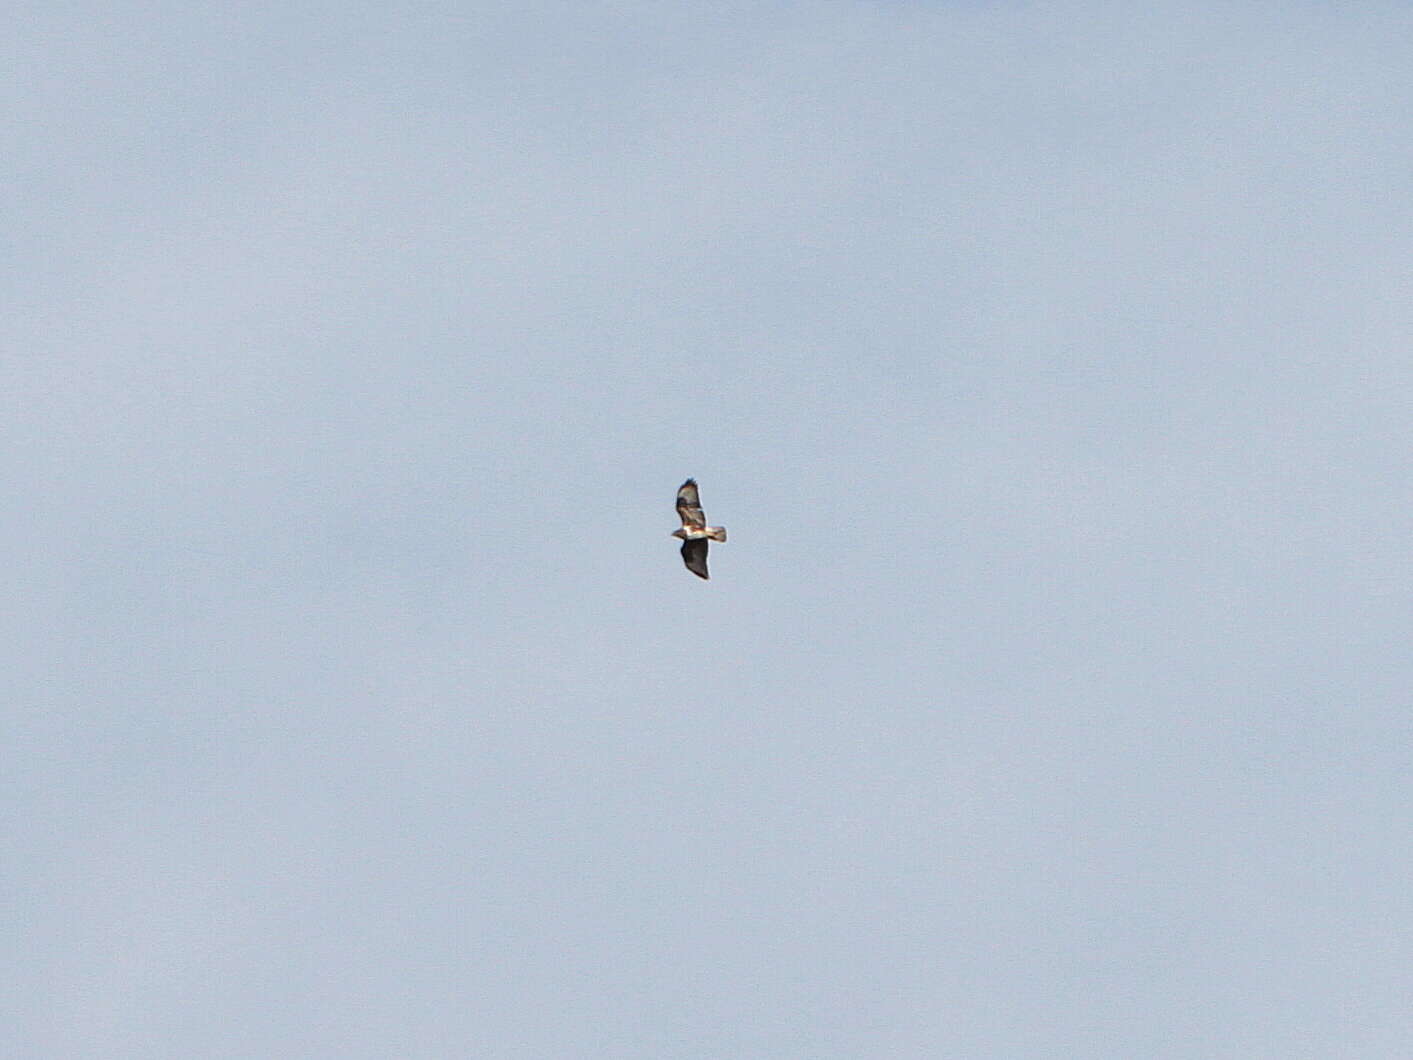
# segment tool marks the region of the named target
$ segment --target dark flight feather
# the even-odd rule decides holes
[[[708,548],[708,540],[703,538],[684,540],[681,550],[682,558],[687,569],[703,579],[709,579],[707,564]]]

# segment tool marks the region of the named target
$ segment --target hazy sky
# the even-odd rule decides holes
[[[1388,1058],[1413,1054],[1413,10],[1406,5],[829,2],[340,3],[22,3],[0,41],[7,76],[0,332],[4,908],[10,957],[0,978],[0,1054],[26,1058],[1084,1058]],[[731,541],[712,550],[712,581],[691,577],[677,555],[673,493],[689,474]]]

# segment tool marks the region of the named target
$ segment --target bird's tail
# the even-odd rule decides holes
[[[705,527],[707,537],[718,542],[725,542],[727,539],[727,533],[725,527]]]

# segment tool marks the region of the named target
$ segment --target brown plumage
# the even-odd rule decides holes
[[[702,579],[709,579],[707,564],[708,540],[726,541],[726,528],[708,526],[700,504],[699,492],[695,479],[688,479],[677,491],[676,508],[683,526],[671,535],[683,539],[681,553],[686,568]]]

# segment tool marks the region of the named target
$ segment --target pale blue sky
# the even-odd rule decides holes
[[[17,1057],[960,1058],[1385,1058],[1413,1054],[1412,658],[1413,14],[1405,5],[789,3],[624,3],[22,5],[0,44],[6,68],[0,466],[6,487],[0,639],[7,965],[0,987],[0,1052]],[[713,549],[709,584],[681,568],[672,493],[691,474],[731,541]]]

